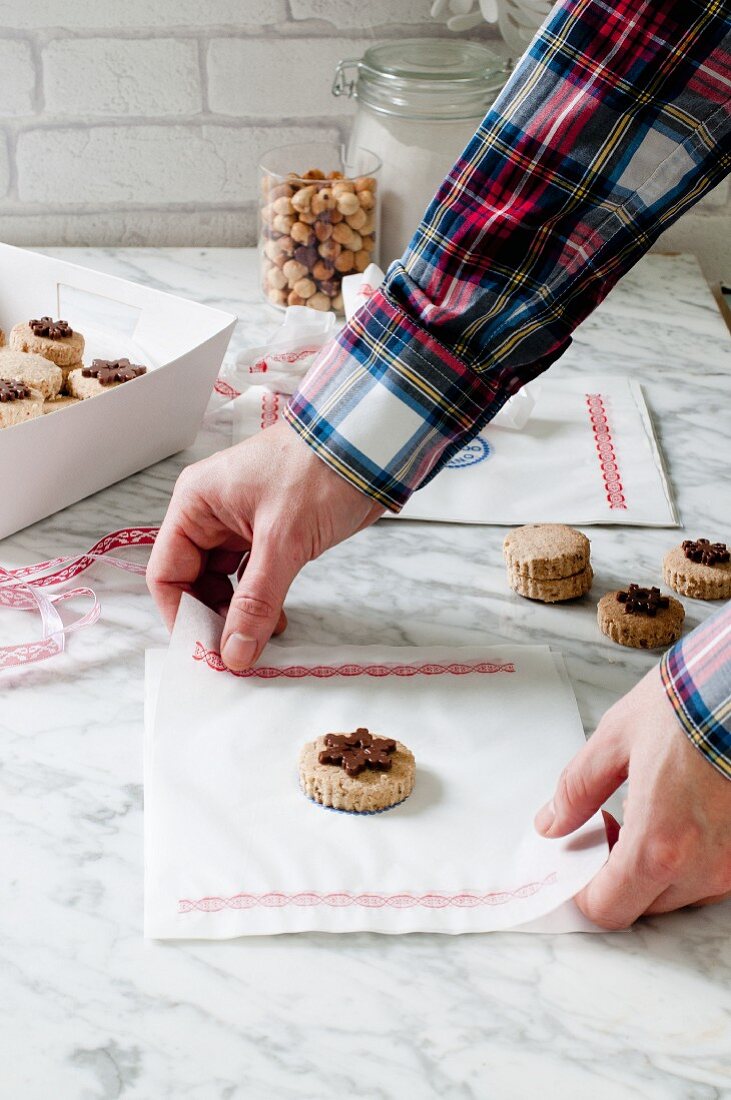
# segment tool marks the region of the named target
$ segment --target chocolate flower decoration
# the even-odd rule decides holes
[[[82,368],[82,376],[88,378],[95,377],[101,385],[107,385],[129,381],[146,373],[147,368],[143,366],[132,364],[128,358],[123,358],[118,360],[108,360],[94,359],[90,367]]]
[[[318,759],[320,763],[342,767],[348,776],[354,776],[369,768],[375,770],[389,770],[392,765],[392,755],[396,749],[396,742],[392,739],[374,738],[367,728],[360,728],[350,734],[326,734],[325,739],[326,748],[319,753]]]
[[[666,609],[669,605],[669,597],[662,596],[659,589],[655,587],[647,588],[641,587],[636,584],[630,584],[627,591],[620,591],[617,595],[617,600],[625,605],[625,613],[646,615],[655,618],[659,609]]]
[[[730,553],[725,543],[717,543],[711,544],[708,539],[700,539],[696,540],[685,540],[681,545],[687,559],[710,566],[730,561]]]
[[[74,334],[72,329],[65,320],[53,321],[52,317],[44,316],[39,319],[30,320],[28,323],[34,335],[44,337],[51,339],[59,339],[71,337]]]
[[[29,388],[24,382],[15,380],[0,380],[0,402],[4,403],[27,399],[32,394]]]

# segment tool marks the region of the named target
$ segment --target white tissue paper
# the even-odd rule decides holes
[[[569,838],[550,842],[536,835],[533,814],[550,797],[561,769],[585,741],[575,700],[560,657],[543,646],[444,648],[331,647],[269,645],[258,668],[239,677],[226,670],[218,657],[223,619],[185,595],[167,654],[148,652],[145,757],[145,933],[152,938],[224,938],[311,930],[462,933],[507,929],[562,932],[594,929],[570,899],[598,872],[608,853],[600,814]],[[297,762],[301,745],[323,733],[361,727],[402,740],[417,756],[415,791],[399,806],[377,815],[354,815],[328,810],[309,801],[299,789]]]
[[[414,493],[397,518],[477,524],[509,525],[552,522],[578,525],[607,524],[670,527],[679,523],[641,386],[627,377],[577,375],[562,379],[548,377],[532,384],[535,404],[525,425],[517,432],[496,419],[449,461],[430,483]],[[280,418],[285,402],[262,387],[255,387],[234,403],[234,432],[237,440],[249,437]]]
[[[236,383],[238,387],[264,384],[272,391],[290,395],[294,393],[324,344],[331,339],[337,326],[336,315],[332,312],[322,312],[305,307],[291,306],[285,310],[284,321],[266,345],[246,349],[236,357],[236,372],[226,379]]]
[[[342,280],[342,292],[345,316],[348,321],[353,315],[368,299],[379,288],[385,277],[384,273],[377,264],[370,263],[364,272],[345,276]]]

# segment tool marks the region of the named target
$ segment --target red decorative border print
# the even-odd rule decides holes
[[[467,893],[449,894],[431,893],[418,895],[407,893],[385,895],[372,893],[354,894],[342,892],[323,894],[312,892],[302,892],[290,895],[279,892],[260,894],[241,893],[230,897],[211,896],[198,899],[179,899],[178,912],[182,914],[191,912],[216,913],[226,909],[237,910],[247,910],[255,908],[284,908],[292,906],[303,908],[350,908],[354,907],[374,909],[389,908],[399,909],[420,908],[434,909],[492,907],[505,904],[513,900],[532,897],[545,887],[557,883],[557,874],[553,872],[541,881],[531,882],[511,891],[492,892],[487,894]]]
[[[219,672],[227,672],[238,677],[247,678],[273,679],[280,678],[297,679],[311,676],[321,678],[367,676],[377,678],[391,676],[411,677],[417,675],[466,675],[472,673],[490,674],[499,673],[515,673],[514,663],[479,662],[472,664],[451,663],[447,664],[398,665],[374,664],[369,665],[347,664],[336,666],[291,666],[281,667],[261,666],[237,672],[227,669],[218,651],[208,649],[198,640],[192,656],[195,661],[203,661],[212,669]]]
[[[265,373],[268,371],[270,363],[285,363],[291,365],[295,364],[301,360],[316,354],[321,350],[321,345],[307,346],[296,350],[274,353],[270,353],[268,357],[257,360],[249,367],[249,373],[254,374]]]
[[[229,399],[233,399],[241,396],[241,393],[231,385],[223,378],[219,377],[216,381],[214,386],[214,390],[216,393]]]
[[[595,447],[597,452],[607,500],[611,510],[627,510],[627,504],[614,449],[612,435],[602,394],[585,394],[586,402],[594,436]]]
[[[264,429],[276,424],[279,419],[281,395],[277,392],[266,391],[262,394],[261,403],[261,409],[260,428]]]

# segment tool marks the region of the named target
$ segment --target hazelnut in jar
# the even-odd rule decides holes
[[[267,301],[280,308],[295,305],[326,311],[343,312],[342,277],[363,271],[372,262],[378,262],[378,183],[379,159],[367,150],[358,150],[355,163],[345,163],[341,147],[322,143],[281,146],[265,156],[260,165],[259,244],[262,290]]]

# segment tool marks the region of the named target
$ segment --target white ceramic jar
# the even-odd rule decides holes
[[[370,47],[361,58],[340,61],[333,84],[333,95],[352,95],[358,102],[346,160],[354,159],[361,150],[370,150],[383,161],[380,178],[381,207],[380,257],[383,268],[402,254],[436,190],[471,137],[508,77],[507,63],[481,44],[461,40],[422,38]]]

